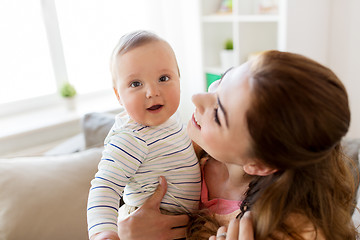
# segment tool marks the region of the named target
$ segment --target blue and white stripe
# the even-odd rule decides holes
[[[158,126],[147,127],[136,123],[123,115],[118,115],[116,121],[105,142],[105,147],[102,158],[99,164],[99,169],[91,183],[88,204],[88,224],[90,236],[101,231],[108,230],[117,231],[117,211],[119,207],[120,197],[123,197],[125,204],[140,207],[148,197],[152,195],[159,182],[157,178],[161,175],[166,177],[168,184],[168,190],[161,204],[161,208],[176,213],[190,212],[198,208],[200,193],[200,187],[201,179],[199,163],[194,152],[192,144],[183,126],[173,118]]]

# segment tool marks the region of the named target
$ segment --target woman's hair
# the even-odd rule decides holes
[[[133,49],[144,45],[152,42],[161,41],[167,43],[166,41],[161,38],[157,35],[151,32],[143,30],[141,30],[137,31],[131,32],[122,36],[112,52],[110,60],[110,69],[112,76],[113,81],[113,85],[116,86],[116,73],[117,63],[116,58],[120,55],[122,55]],[[178,70],[179,75],[180,77],[179,68]],[[174,53],[175,60],[176,62],[176,58]]]
[[[257,159],[266,165],[279,170],[275,173],[265,177],[255,177],[250,184],[245,198],[240,207],[242,214],[250,208],[252,212],[255,235],[256,240],[271,239],[303,239],[301,235],[309,228],[309,220],[317,234],[323,235],[325,239],[340,240],[356,240],[357,233],[351,219],[358,180],[358,175],[354,176],[351,167],[355,168],[357,173],[357,166],[341,152],[340,140],[348,131],[350,120],[350,114],[347,93],[342,83],[331,70],[312,60],[300,55],[276,51],[269,51],[260,55],[250,62],[249,84],[250,88],[250,104],[246,114],[246,120],[251,140],[250,158]],[[204,218],[195,218],[194,225],[189,228],[188,233],[191,237],[193,232],[200,231],[205,234],[209,229],[200,228],[195,226],[204,225]],[[290,218],[295,216],[302,216],[302,220]]]
[[[295,239],[302,239],[299,235],[305,230],[288,223],[290,214],[298,213],[310,220],[317,233],[321,232],[325,239],[341,240],[350,239],[355,239],[356,231],[352,222],[351,216],[357,183],[350,169],[350,159],[345,157],[341,150],[340,141],[347,132],[350,124],[350,114],[347,93],[342,83],[331,70],[312,60],[300,55],[275,51],[270,51],[262,54],[251,62],[249,81],[251,96],[250,105],[246,115],[247,124],[251,139],[251,147],[250,151],[253,158],[258,159],[267,165],[278,169],[277,173],[269,176],[256,178],[251,184],[242,208],[251,208],[254,220],[256,239],[276,238],[275,233],[280,233]]]

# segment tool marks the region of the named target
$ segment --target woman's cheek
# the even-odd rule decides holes
[[[203,141],[206,146],[207,146],[208,150],[207,152],[211,151],[213,149],[215,150],[217,146],[216,142],[218,141],[217,139],[219,136],[210,128],[211,129],[203,130],[202,133]]]

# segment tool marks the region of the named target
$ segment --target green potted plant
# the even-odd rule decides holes
[[[224,44],[224,49],[229,50],[233,50],[233,40],[231,39],[227,39]]]
[[[76,106],[75,99],[75,95],[76,97],[77,92],[74,86],[68,82],[64,82],[61,87],[60,90],[60,94],[64,99],[66,103],[67,109],[70,110],[75,110]]]
[[[220,53],[221,67],[223,72],[229,68],[234,66],[234,55],[233,44],[233,40],[231,39],[226,39],[223,45],[223,48]]]

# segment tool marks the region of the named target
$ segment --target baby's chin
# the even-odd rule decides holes
[[[162,119],[158,119],[145,121],[140,121],[142,120],[136,121],[138,120],[134,119],[135,121],[136,122],[142,125],[147,126],[158,126],[166,122],[169,118],[167,118],[163,120]]]
[[[158,126],[164,123],[170,119],[175,113],[177,109],[170,109],[164,106],[160,107],[162,108],[157,108],[155,107],[149,110],[147,108],[147,112],[140,117],[129,114],[131,119],[140,124],[146,126]]]

